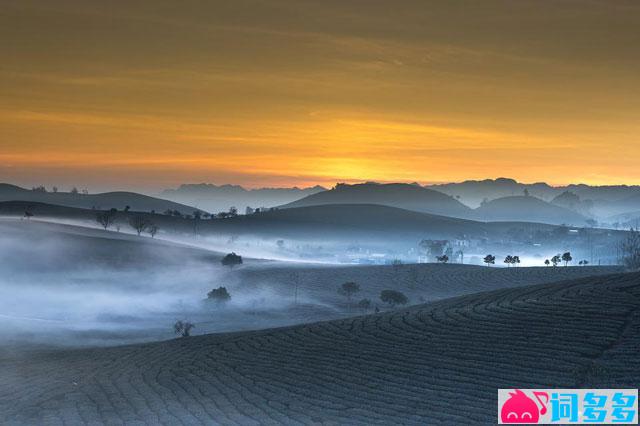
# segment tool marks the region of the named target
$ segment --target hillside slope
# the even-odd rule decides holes
[[[418,185],[404,184],[387,184],[367,183],[354,185],[340,184],[332,189],[314,194],[283,206],[283,208],[305,207],[332,204],[376,204],[420,212],[462,218],[468,217],[472,210],[454,198],[440,192],[425,188]]]
[[[19,270],[44,272],[50,270],[62,271],[99,266],[123,269],[132,268],[137,269],[145,267],[150,264],[159,266],[178,265],[196,261],[201,262],[219,262],[223,254],[143,236],[138,236],[99,229],[45,222],[0,218],[0,267],[11,268],[14,272]]]
[[[170,209],[179,211],[183,214],[193,214],[195,208],[190,206],[137,193],[120,191],[95,194],[88,194],[61,192],[48,192],[29,190],[8,184],[0,184],[0,202],[7,201],[22,201],[51,204],[88,209],[107,210],[113,208],[123,211],[127,205],[133,211],[149,212],[153,210],[160,213]]]
[[[496,424],[497,388],[571,388],[576,387],[635,388],[640,379],[640,274],[615,275],[476,294],[376,315],[263,331],[201,336],[158,343],[105,349],[61,351],[37,351],[17,357],[4,353],[0,365],[0,407],[6,423],[12,425],[99,422],[105,423],[142,422],[157,424],[346,424]]]
[[[587,218],[573,211],[544,201],[532,196],[512,196],[497,199],[483,204],[474,211],[474,216],[477,220],[496,221],[516,221],[545,223],[559,225],[564,224],[578,226],[585,226]]]
[[[273,207],[295,201],[308,195],[327,190],[320,186],[305,188],[267,188],[247,189],[237,185],[216,185],[204,184],[184,184],[176,189],[166,189],[159,195],[163,198],[204,209],[211,212],[227,211],[231,206],[235,206],[239,212],[245,212],[246,207],[256,208]]]

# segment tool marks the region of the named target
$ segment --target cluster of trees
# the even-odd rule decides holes
[[[145,217],[141,215],[134,215],[129,218],[129,224],[136,232],[139,237],[144,231],[150,234],[152,238],[158,233],[159,227]]]
[[[398,305],[404,305],[408,303],[408,299],[407,296],[400,292],[395,290],[382,290],[379,297],[381,302],[392,308]],[[338,294],[346,297],[349,305],[351,306],[352,299],[354,295],[360,292],[360,285],[354,282],[344,282],[337,290]],[[372,301],[367,298],[362,298],[356,305],[365,313],[372,307]]]
[[[128,223],[131,228],[140,236],[143,232],[147,232],[153,238],[159,231],[159,227],[142,215],[134,215],[129,218]],[[113,208],[109,210],[96,213],[96,222],[106,230],[116,223],[117,213],[117,209]]]
[[[504,260],[504,263],[508,265],[509,266],[513,265],[516,266],[520,263],[520,259],[519,256],[515,255],[507,255]]]
[[[86,189],[82,189],[80,192],[77,187],[73,187],[70,191],[71,194],[79,194],[88,195],[89,193],[90,192]],[[47,188],[43,185],[38,185],[40,186],[34,186],[31,190],[35,192],[47,193],[48,192]],[[59,189],[56,185],[51,188],[51,192],[56,193],[60,190]]]
[[[568,263],[572,261],[573,259],[570,252],[566,252],[561,255],[562,254],[557,254],[550,259],[552,260],[546,259],[544,263],[548,267],[551,263],[554,267],[557,266],[560,262],[565,262],[565,266],[568,266]],[[585,260],[580,262],[580,265],[585,265],[589,262]]]

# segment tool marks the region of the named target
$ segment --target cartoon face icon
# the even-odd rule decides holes
[[[546,414],[546,409],[545,405],[548,400],[548,395],[543,392],[534,392],[536,398],[543,408],[540,410],[535,402],[519,389],[516,389],[515,392],[509,392],[510,397],[503,405],[501,411],[501,422],[509,424],[533,424],[538,423],[540,414]],[[544,395],[546,398],[545,404],[539,399]]]

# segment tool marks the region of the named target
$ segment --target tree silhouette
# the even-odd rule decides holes
[[[160,228],[156,225],[152,223],[150,223],[147,228],[147,232],[149,233],[152,238],[154,238],[157,233],[158,233],[159,229]]]
[[[490,266],[491,264],[495,264],[495,256],[489,254],[484,257],[483,262],[487,264],[487,266]]]
[[[96,217],[96,221],[106,230],[115,222],[116,215],[116,211],[115,209],[111,209],[111,210],[98,213]]]
[[[370,309],[371,305],[371,300],[366,298],[364,298],[358,302],[358,307],[364,311],[365,313]]]
[[[211,300],[221,304],[228,302],[232,298],[225,287],[221,286],[212,290],[207,294],[208,300]]]
[[[228,254],[221,260],[222,265],[227,266],[233,268],[233,266],[238,265],[243,263],[242,257],[233,252]]]
[[[144,232],[147,228],[149,224],[145,217],[141,215],[134,215],[136,216],[132,216],[129,220],[129,225],[136,231],[138,236],[140,236],[142,232]]]
[[[572,261],[572,257],[570,253],[571,252],[565,252],[562,256],[562,261],[565,261],[565,266],[569,265],[567,264]]]
[[[345,282],[338,288],[338,292],[339,294],[347,297],[348,302],[351,302],[351,297],[356,293],[360,291],[360,285],[354,282]]]
[[[449,261],[449,257],[445,254],[446,255],[438,256],[436,258],[439,263],[445,263],[445,264]]]
[[[551,262],[550,261],[549,259],[546,259],[544,263],[546,266],[549,266]]]
[[[390,307],[394,307],[397,305],[404,305],[408,303],[408,298],[402,293],[398,291],[392,290],[383,290],[380,294],[380,300],[384,303],[388,304]]]
[[[630,270],[640,270],[640,230],[631,228],[627,237],[621,244],[622,260],[623,264]]]
[[[513,256],[509,255],[507,255],[504,260],[504,263],[508,265],[509,267],[513,262]]]
[[[175,334],[179,334],[183,337],[189,337],[190,335],[191,330],[196,326],[190,322],[186,321],[178,320],[174,325],[174,330]]]
[[[559,262],[560,264],[561,258],[562,257],[558,254],[554,256],[553,256],[551,260],[551,264],[552,263],[554,267],[558,265]]]

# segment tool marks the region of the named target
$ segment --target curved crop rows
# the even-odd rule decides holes
[[[5,353],[0,360],[0,410],[5,424],[78,424],[87,423],[132,424],[486,424],[495,423],[497,387],[636,387],[640,380],[640,274],[618,274],[465,296],[380,314],[263,331],[201,336],[150,344],[103,349],[36,352],[17,358]]]
[[[288,297],[293,297],[293,289],[297,284],[299,300],[307,299],[333,306],[344,304],[346,299],[338,294],[337,289],[344,282],[353,281],[359,284],[361,290],[352,297],[356,300],[367,297],[375,303],[380,303],[378,296],[382,290],[389,289],[401,291],[409,297],[409,303],[414,304],[485,291],[559,281],[620,272],[622,268],[615,266],[574,267],[553,267],[503,268],[450,264],[446,265],[434,264],[407,264],[395,266],[387,265],[341,266],[333,265],[327,266],[275,265],[263,264],[245,266],[228,274],[225,282],[231,283],[236,291],[248,291],[258,288],[268,288]]]

